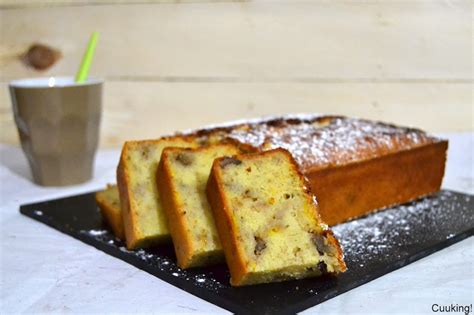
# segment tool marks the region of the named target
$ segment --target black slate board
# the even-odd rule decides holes
[[[445,190],[436,194],[411,203],[387,209],[334,227],[334,231],[344,249],[348,271],[337,277],[328,276],[317,279],[309,279],[237,288],[229,287],[229,274],[225,265],[183,271],[176,266],[172,245],[166,245],[148,250],[128,251],[122,242],[114,238],[104,225],[95,203],[93,193],[89,193],[55,200],[20,206],[20,212],[131,264],[169,283],[201,298],[236,313],[253,314],[288,314],[298,312],[322,302],[370,281],[468,237],[474,234],[474,206],[472,196]]]

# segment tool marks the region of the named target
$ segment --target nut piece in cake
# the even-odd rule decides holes
[[[158,188],[162,205],[168,220],[168,224],[177,257],[178,265],[182,268],[198,267],[224,261],[224,256],[211,211],[206,195],[206,186],[212,164],[217,157],[230,156],[241,153],[235,145],[227,144],[221,144],[196,149],[168,148],[163,151],[157,173]]]
[[[162,138],[157,140],[129,141],[124,144],[117,172],[117,183],[119,190],[127,249],[141,248],[151,246],[164,241],[169,240],[169,233],[164,212],[163,212],[159,198],[156,182],[156,173],[161,154],[164,148],[169,146],[178,147],[195,147],[196,145],[192,138],[178,136],[174,137]]]
[[[319,216],[316,200],[307,187],[305,179],[299,171],[296,163],[289,152],[283,149],[275,149],[255,154],[246,154],[216,159],[213,164],[207,186],[207,196],[210,203],[231,275],[231,284],[237,286],[273,282],[344,272],[346,268],[341,249],[338,242]]]
[[[95,195],[96,202],[101,212],[103,218],[107,224],[112,230],[115,236],[123,241],[125,239],[122,216],[121,213],[120,203],[118,190],[116,185],[108,185],[105,189],[98,192]]]

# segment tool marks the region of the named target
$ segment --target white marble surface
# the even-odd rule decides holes
[[[226,311],[179,289],[124,262],[44,225],[19,214],[18,209],[20,204],[33,202],[95,190],[114,180],[116,163],[119,155],[119,150],[101,151],[97,156],[94,179],[87,184],[64,188],[44,188],[32,184],[26,161],[21,151],[15,147],[0,145],[0,191],[1,195],[0,218],[1,229],[0,250],[1,275],[0,292],[0,313],[143,313],[191,313],[195,314],[226,313]],[[349,313],[432,314],[431,304],[469,304],[474,302],[474,240],[472,237],[312,308],[303,313],[345,314]],[[442,134],[450,140],[448,163],[443,187],[473,194],[473,147],[474,133]]]

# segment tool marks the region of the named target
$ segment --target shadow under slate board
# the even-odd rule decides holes
[[[444,190],[437,194],[409,203],[380,211],[332,228],[343,247],[348,268],[347,272],[336,277],[328,276],[317,278],[236,288],[229,286],[229,274],[225,265],[188,270],[182,270],[177,267],[172,245],[165,245],[146,250],[128,251],[120,240],[115,239],[103,223],[95,202],[94,192],[50,201],[20,206],[20,213],[37,220],[129,263],[171,284],[212,303],[236,313],[251,314],[289,314],[304,310],[345,292],[473,235],[474,231],[474,209],[473,196]]]

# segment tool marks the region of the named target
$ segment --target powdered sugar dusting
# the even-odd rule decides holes
[[[92,236],[101,236],[109,233],[108,232],[107,230],[102,230],[93,229],[89,230],[82,230],[79,232],[86,234],[88,234]]]
[[[145,249],[130,250],[125,246],[124,242],[114,237],[112,233],[107,230],[100,230],[93,229],[89,230],[81,230],[80,233],[87,235],[107,245],[118,249],[122,252],[135,257],[140,260],[145,262],[150,266],[174,277],[192,282],[197,286],[216,292],[227,285],[229,276],[227,271],[222,275],[213,276],[213,272],[202,273],[195,269],[183,270],[176,265],[174,256],[172,253],[173,249],[171,245],[144,250]]]
[[[437,195],[426,197],[415,202],[395,207],[334,227],[333,231],[339,240],[346,256],[346,261],[350,264],[349,268],[364,268],[371,264],[382,260],[401,259],[408,256],[410,247],[418,242],[427,243],[431,241],[435,244],[445,239],[449,239],[455,236],[455,232],[474,225],[474,214],[471,200],[457,200],[466,197],[453,194],[448,191],[441,191]],[[447,218],[456,218],[453,225],[453,220]],[[465,201],[471,202],[467,206]],[[446,201],[450,201],[445,203],[440,201]]]
[[[363,282],[375,272],[385,273],[408,263],[440,248],[440,244],[459,240],[459,236],[474,227],[474,204],[471,196],[458,194],[447,191],[442,191],[434,195],[406,204],[383,210],[333,228],[335,234],[343,247],[348,271],[336,277],[327,277],[322,280],[310,279],[288,282],[281,285],[286,295],[312,297],[323,296],[328,288],[335,287],[341,282],[354,281],[358,283]],[[123,241],[114,237],[112,233],[98,226],[94,229],[80,231],[82,235],[99,242],[118,257],[126,256],[128,261],[135,261],[135,265],[147,266],[147,270],[165,280],[177,285],[188,283],[208,291],[220,294],[234,294],[239,291],[230,291],[229,272],[225,265],[183,270],[177,266],[173,248],[170,244],[148,249],[128,250]],[[252,304],[261,287],[252,285],[241,292],[248,292],[247,302]],[[273,295],[273,302],[282,299],[282,295]],[[278,303],[270,303],[269,309],[272,310],[273,304],[277,308]],[[273,287],[279,288],[280,284]]]
[[[397,151],[409,149],[436,141],[436,139],[417,129],[403,128],[387,124],[358,119],[354,119],[339,117],[322,117],[314,120],[294,122],[283,121],[273,124],[264,124],[252,125],[248,130],[242,129],[237,129],[231,132],[229,136],[242,142],[266,149],[282,147],[290,151],[302,167],[322,168],[367,159]]]

